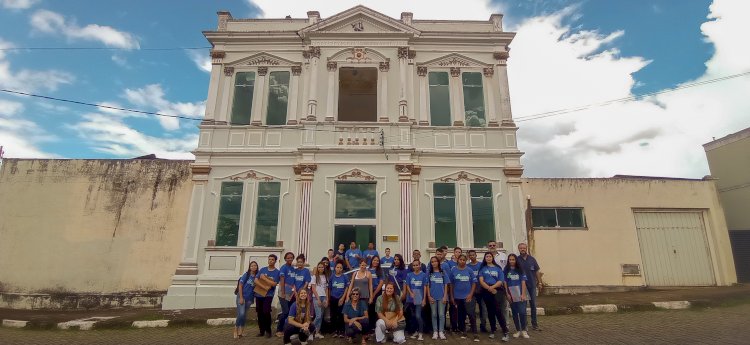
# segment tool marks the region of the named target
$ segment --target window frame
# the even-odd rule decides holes
[[[229,77],[231,80],[231,88],[228,103],[228,108],[227,123],[231,126],[249,126],[252,122],[253,115],[252,113],[254,105],[257,101],[257,84],[259,75],[256,67],[255,69],[251,69],[235,70],[233,74]],[[233,118],[234,106],[236,90],[236,84],[237,78],[240,73],[254,73],[253,91],[252,96],[252,101],[250,104],[250,111],[248,115],[248,119],[247,124],[241,124],[233,122]]]
[[[469,210],[472,228],[472,245],[475,247],[480,248],[486,244],[488,240],[496,239],[497,235],[497,231],[495,201],[495,197],[493,183],[489,181],[483,182],[473,182],[467,184],[468,188],[467,188],[469,204]],[[476,228],[475,229],[474,201],[475,199],[482,200],[489,200],[491,213],[492,236],[484,241],[484,239],[477,243]],[[489,186],[490,195],[487,197],[476,197],[472,196],[472,190],[471,192],[472,185],[481,185],[483,184]]]
[[[259,181],[255,182],[254,191],[255,195],[254,199],[255,201],[253,214],[252,231],[252,241],[249,241],[249,245],[255,247],[259,247],[274,248],[279,240],[279,233],[281,220],[283,188],[283,184],[282,181],[276,180],[272,180],[268,181]],[[256,243],[258,236],[258,215],[261,195],[260,192],[260,185],[264,183],[277,183],[279,189],[278,194],[276,197],[278,202],[276,216],[276,234],[274,242],[272,246],[264,246]]]
[[[432,211],[432,227],[433,239],[437,245],[443,245],[442,243],[438,243],[437,236],[437,226],[436,209],[435,204],[437,199],[445,199],[451,198],[447,196],[436,196],[435,190],[435,186],[440,184],[453,185],[453,207],[454,233],[455,243],[451,244],[444,244],[449,247],[453,247],[457,246],[461,243],[459,231],[460,226],[459,209],[459,201],[460,189],[458,184],[454,182],[433,182],[431,185],[431,195],[432,203],[431,201]]]
[[[217,199],[215,220],[214,224],[215,228],[214,235],[215,247],[235,247],[239,246],[242,238],[242,231],[245,213],[245,205],[247,190],[246,184],[242,181],[220,180],[218,187],[219,191]],[[225,183],[230,183],[239,184],[242,188],[239,198],[240,208],[237,221],[236,242],[232,245],[221,245],[218,243],[219,229],[219,225],[221,214],[221,204],[223,196],[222,191]]]
[[[488,100],[486,96],[487,92],[487,87],[484,74],[481,67],[471,67],[467,68],[462,68],[458,77],[461,111],[461,121],[463,121],[465,127],[482,128],[488,127],[489,120],[488,117],[489,115],[487,110],[488,106]],[[465,73],[477,73],[480,77],[482,90],[481,95],[483,101],[484,117],[484,124],[479,126],[469,126],[466,116],[466,98],[465,96],[463,78]]]
[[[453,126],[453,106],[454,108],[452,93],[452,87],[451,78],[453,78],[450,74],[450,68],[429,68],[425,76],[427,85],[426,90],[427,93],[426,98],[427,115],[429,120],[428,122],[430,126],[441,127],[449,127]],[[433,124],[430,86],[429,77],[430,73],[446,73],[448,77],[448,111],[449,121],[448,125],[437,125]]]
[[[292,80],[293,76],[291,68],[269,68],[265,76],[257,76],[266,78],[264,81],[262,96],[263,100],[261,112],[262,122],[264,125],[274,127],[283,126],[287,124],[290,118],[289,110],[292,100],[290,97],[292,86]],[[270,102],[270,77],[272,72],[285,72],[289,73],[289,82],[287,86],[287,99],[285,120],[283,124],[276,124],[272,125],[268,124],[268,110]]]
[[[585,213],[585,208],[581,206],[582,207],[564,207],[542,206],[531,206],[531,213],[532,229],[537,230],[588,230],[588,224]],[[581,214],[581,219],[584,225],[580,227],[565,227],[559,226],[559,221],[558,210],[580,210]],[[537,226],[533,224],[533,211],[536,210],[550,210],[550,209],[555,211],[555,221],[557,225],[553,227],[543,226]]]

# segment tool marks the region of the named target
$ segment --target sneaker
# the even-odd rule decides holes
[[[308,342],[306,341],[302,342],[301,341],[301,345],[307,345]]]
[[[437,340],[438,338],[438,332],[433,332],[432,338],[433,340]]]
[[[412,339],[416,339],[418,335],[418,332],[413,333],[410,337]]]
[[[318,333],[316,333],[315,338],[318,339],[322,339],[326,337],[322,334]]]
[[[460,337],[462,339],[467,339],[467,335],[466,333],[462,333]]]
[[[513,335],[514,338],[518,338],[519,337],[521,333],[517,331],[517,333],[516,331]]]
[[[504,342],[508,342],[509,340],[509,336],[506,332],[506,334],[504,334],[501,340]]]
[[[533,326],[533,330],[536,331],[542,331],[542,329],[538,326]]]
[[[522,331],[521,333],[522,337],[526,339],[530,338],[530,337],[527,332],[528,331]]]
[[[417,339],[419,341],[423,341],[423,336],[420,332],[419,335]]]
[[[494,333],[490,333],[489,335],[489,339],[493,339],[495,338],[495,334]]]
[[[444,332],[439,332],[439,337],[441,340],[445,340],[447,339]]]
[[[480,340],[479,341],[479,337],[476,333],[473,338],[474,343],[475,342],[479,342]]]

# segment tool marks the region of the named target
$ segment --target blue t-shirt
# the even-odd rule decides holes
[[[341,298],[345,292],[349,285],[350,280],[343,273],[340,277],[333,274],[330,279],[330,286],[331,296],[335,298]]]
[[[362,256],[362,252],[358,249],[350,249],[346,251],[345,256],[347,261],[351,267],[352,269],[360,267],[359,266],[359,260],[356,256]]]
[[[368,310],[368,305],[364,300],[360,299],[357,305],[357,310],[354,310],[351,301],[345,304],[343,310],[343,314],[347,316],[350,319],[365,316]]]
[[[377,288],[379,283],[380,283],[382,274],[383,274],[382,269],[379,271],[373,268],[368,268],[368,269],[372,275],[372,286],[374,294]]]
[[[486,266],[481,269],[479,273],[480,277],[484,279],[484,281],[487,285],[491,286],[500,281],[504,281],[505,279],[503,271],[497,266]]]
[[[253,293],[255,283],[255,279],[257,275],[250,275],[248,280],[248,273],[246,272],[240,277],[239,282],[243,284],[243,288],[242,295],[245,300],[251,300],[254,296],[254,291]]]
[[[291,318],[296,318],[298,311],[297,302],[295,302],[290,306],[288,317]],[[308,307],[306,308],[307,310],[310,314],[310,318],[311,322],[315,317],[314,308],[308,301]],[[304,319],[305,315],[300,315],[300,319]],[[302,311],[301,309],[300,312]]]
[[[461,269],[457,266],[452,269],[451,274],[451,280],[453,296],[454,299],[464,299],[468,296],[472,289],[472,285],[476,283],[476,277],[472,269],[467,266],[463,269]]]
[[[441,272],[431,272],[429,278],[429,282],[430,296],[437,301],[441,301],[444,296],[444,290],[445,286],[449,283],[449,280],[445,273]]]
[[[280,268],[280,277],[284,277],[285,281],[284,286],[284,291],[288,300],[291,296],[293,290],[295,277],[294,266],[285,264]]]
[[[447,264],[448,262],[449,267],[451,270],[455,267],[457,267],[458,263],[457,261],[451,260],[446,260]]]
[[[414,293],[414,298],[412,298],[411,293],[407,295],[406,299],[407,303],[421,304],[425,297],[425,287],[428,283],[427,273],[419,271],[421,272],[417,274],[413,272],[408,273],[406,280],[406,284],[408,285],[410,292]]]
[[[518,262],[523,269],[527,276],[528,281],[528,285],[531,285],[532,289],[535,287],[536,272],[539,271],[540,268],[536,260],[533,256],[529,255],[524,259],[520,254],[517,258]]]
[[[397,291],[396,291],[399,295],[402,294],[403,290],[403,285],[408,273],[410,273],[410,271],[405,269],[399,269],[395,268],[391,270],[393,279],[397,286]]]
[[[375,256],[379,256],[379,254],[377,250],[372,250],[366,249],[368,250],[364,250],[362,256],[366,259],[368,266],[371,262],[373,257]],[[382,265],[382,260],[381,263]]]
[[[396,257],[382,257],[380,258],[381,262],[381,265],[384,266],[391,266],[394,264],[395,258]]]
[[[280,280],[280,270],[275,268],[271,271],[268,267],[262,267],[257,275],[262,276],[266,276],[271,279],[278,284]],[[275,293],[276,289],[276,285],[268,291],[265,297],[273,297]]]
[[[420,268],[420,269],[422,272],[426,272],[427,270],[427,265],[425,263],[421,263]],[[414,270],[410,263],[408,266],[408,270],[411,272],[415,271]]]
[[[296,291],[299,291],[304,288],[310,283],[311,279],[311,274],[308,269],[303,267],[303,268],[294,269],[294,286]]]
[[[527,280],[527,276],[516,270],[510,270],[505,277],[505,280],[508,286],[508,292],[511,296],[513,302],[520,302],[520,300],[522,289],[522,282]]]
[[[452,268],[452,266],[450,265],[448,260],[444,260],[440,265],[442,270],[446,273],[446,274],[450,272]]]
[[[475,273],[478,277],[478,273],[481,266],[481,262],[478,261],[474,264],[467,262],[467,266],[471,268]]]

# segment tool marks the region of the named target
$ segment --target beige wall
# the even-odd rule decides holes
[[[704,145],[708,162],[712,176],[717,179],[717,184],[721,201],[725,212],[728,228],[732,230],[750,230],[750,214],[747,210],[750,203],[750,128]]]
[[[0,173],[0,285],[7,292],[42,292],[49,290],[60,293],[154,291],[163,291],[167,289],[182,252],[187,207],[192,186],[190,178],[189,162],[156,160],[29,160],[5,159]]]
[[[633,209],[690,209],[703,211],[708,240],[717,284],[724,285],[735,283],[736,279],[726,225],[713,181],[661,179],[622,179],[618,178],[590,179],[524,179],[523,186],[524,193],[530,196],[532,207],[583,207],[588,230],[534,230],[535,247],[532,254],[538,259],[547,284],[553,286],[641,286],[645,284],[642,276],[622,276],[620,264],[642,264],[640,249],[636,231]]]

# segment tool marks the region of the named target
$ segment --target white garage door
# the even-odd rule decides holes
[[[706,286],[715,284],[709,251],[706,239],[706,235],[702,212],[651,212],[639,211],[634,213],[642,258],[646,285],[651,286]]]

